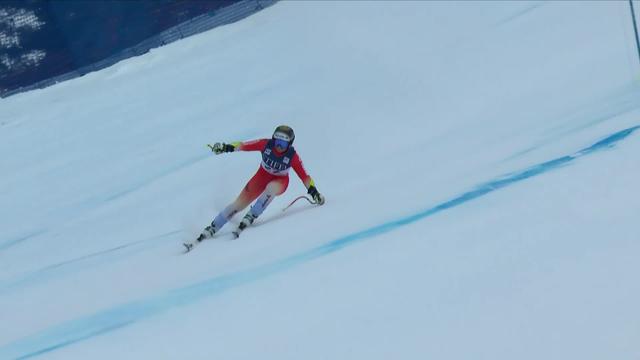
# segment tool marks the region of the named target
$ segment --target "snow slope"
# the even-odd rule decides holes
[[[640,123],[640,91],[627,2],[317,2],[282,2],[238,23],[204,33],[57,86],[0,100],[0,320],[0,358],[111,358],[340,359],[355,358],[528,359],[633,359],[640,355],[640,298],[638,244]],[[203,244],[189,255],[181,255],[180,242],[193,238],[241,189],[259,165],[257,153],[210,154],[205,143],[266,137],[282,122],[296,129],[296,147],[328,203],[319,209],[298,205],[284,216],[279,210],[305,189],[293,174],[289,189],[238,242],[226,235]]]

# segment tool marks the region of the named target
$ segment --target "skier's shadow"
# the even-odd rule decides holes
[[[294,209],[290,209],[286,211],[281,211],[277,214],[267,217],[263,220],[259,218],[251,227],[257,227],[275,221],[279,219],[312,209],[317,206],[311,205],[306,205],[308,206],[301,207]]]

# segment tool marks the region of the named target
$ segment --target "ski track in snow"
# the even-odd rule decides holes
[[[67,274],[71,274],[87,268],[111,263],[111,261],[120,260],[126,257],[154,247],[160,245],[160,240],[165,240],[169,239],[173,240],[172,235],[178,234],[182,233],[181,229],[119,246],[58,263],[30,272],[15,279],[4,283],[0,283],[0,295],[26,286],[44,282]]]
[[[159,173],[142,180],[135,184],[126,187],[126,189],[121,190],[109,195],[104,199],[94,200],[94,202],[99,201],[107,202],[116,200],[127,195],[135,192],[167,176],[171,175],[180,170],[190,166],[198,162],[209,158],[209,153],[196,155],[181,162],[169,168],[163,170]]]
[[[38,236],[45,233],[47,231],[43,230],[38,230],[23,236],[13,239],[0,243],[0,251],[3,251],[8,249],[9,248],[22,242]]]
[[[595,102],[596,105],[584,107],[566,118],[562,125],[549,129],[546,133],[544,139],[527,148],[507,157],[503,161],[508,161],[513,160],[549,144],[557,141],[568,135],[593,127],[611,119],[636,110],[640,108],[640,93],[635,85],[626,85],[620,89],[611,93]]]
[[[498,23],[497,26],[501,26],[506,24],[529,13],[538,8],[542,7],[544,5],[544,1],[527,7],[508,17]]]
[[[0,282],[0,295],[11,291],[45,282],[92,267],[102,266],[141,252],[163,244],[169,241],[175,241],[173,235],[182,234],[183,230],[176,230],[129,243],[72,259],[50,265],[30,272],[20,276],[10,281]],[[286,213],[280,213],[258,221],[251,226],[258,227],[287,216],[291,216],[298,213],[312,209],[311,207],[304,207],[290,210]],[[16,240],[10,244],[13,245],[21,241],[45,232],[39,232]],[[231,235],[231,232],[221,232],[220,236]]]
[[[55,326],[49,329],[6,345],[0,348],[0,358],[8,358],[27,359],[53,351],[115,330],[178,306],[187,305],[203,298],[218,295],[236,287],[259,280],[290,269],[307,262],[338,251],[346,247],[413,223],[443,211],[457,206],[513,184],[548,172],[567,165],[575,160],[599,151],[611,148],[638,130],[640,126],[635,126],[615,133],[571,155],[564,156],[529,167],[523,170],[507,174],[480,185],[474,189],[435,206],[405,217],[354,233],[342,237],[306,251],[287,257],[283,259],[247,270],[216,277],[186,287],[178,288],[157,296],[125,304]],[[89,257],[100,256],[100,252]],[[76,260],[82,262],[87,257]]]

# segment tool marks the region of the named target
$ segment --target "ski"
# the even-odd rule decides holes
[[[235,230],[231,233],[234,239],[238,239],[240,235],[245,229],[253,224],[257,217],[250,212],[247,212],[243,219]],[[209,225],[203,233],[199,236],[197,240],[193,242],[186,242],[182,244],[185,248],[185,253],[192,251],[195,246],[200,242],[213,236],[216,232]],[[300,196],[296,198],[284,208],[282,210],[282,214],[283,214],[294,205],[297,201],[305,199],[309,204],[316,205],[319,203],[311,199],[306,196]]]
[[[251,212],[247,212],[243,219],[238,226],[237,229],[232,232],[233,235],[236,240],[239,237],[241,232],[243,231],[255,221],[256,217],[255,215],[251,214]]]
[[[185,249],[184,253],[188,253],[189,252],[194,248],[195,244],[193,243],[183,243],[183,245],[185,248]]]
[[[195,246],[196,245],[206,239],[212,238],[215,234],[216,233],[215,229],[212,228],[212,226],[207,226],[203,232],[204,233],[200,234],[196,240],[191,242],[184,242],[183,245],[185,248],[185,253],[187,253],[191,251]]]
[[[238,239],[240,235],[241,232],[248,226],[247,221],[246,223],[244,219],[239,225],[236,230],[235,229],[232,233],[234,237],[234,239]],[[253,222],[252,220],[251,223]]]

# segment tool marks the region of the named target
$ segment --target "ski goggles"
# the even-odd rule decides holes
[[[275,140],[274,138],[274,143],[275,147],[282,148],[280,149],[285,149],[289,146],[290,142],[286,140],[276,138]]]

